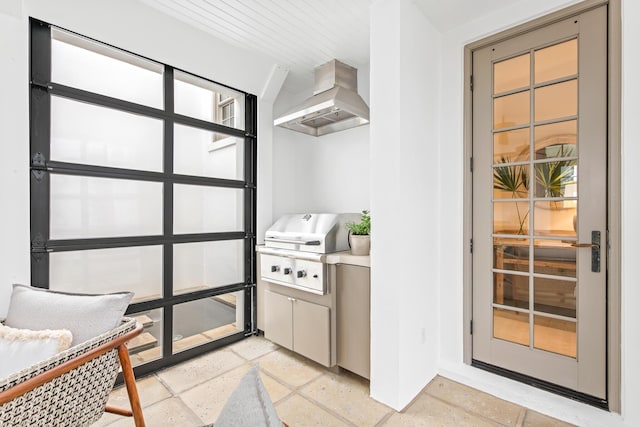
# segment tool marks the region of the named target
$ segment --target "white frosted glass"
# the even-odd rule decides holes
[[[243,189],[174,184],[174,234],[243,231]]]
[[[146,246],[142,247],[115,248],[64,252],[54,252],[50,254],[50,289],[69,292],[97,294],[124,291],[134,292],[133,302],[160,298],[162,294],[162,261],[162,246]]]
[[[179,114],[244,130],[245,125],[244,121],[245,97],[242,93],[180,71],[174,71],[174,111]],[[233,103],[233,121],[224,121],[222,106],[230,103]]]
[[[242,139],[191,127],[175,124],[174,129],[174,173],[181,174],[239,180],[243,179],[244,163],[244,140]]]
[[[58,161],[112,167],[153,171],[161,172],[163,168],[163,121],[112,109],[52,96],[51,101],[51,159]]]
[[[201,242],[174,245],[173,250],[174,261],[173,268],[173,283],[174,295],[208,288],[212,288],[244,282],[244,276],[243,241],[239,240],[227,241]]]
[[[59,239],[136,236],[162,234],[162,183],[152,182],[51,174],[50,229],[51,239]]]
[[[51,66],[52,81],[57,83],[116,98],[157,108],[163,108],[163,75],[162,66],[127,53],[68,33],[56,30],[52,32],[51,47],[52,51]]]

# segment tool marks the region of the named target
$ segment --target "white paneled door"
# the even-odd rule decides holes
[[[607,114],[607,9],[603,7],[474,51],[473,56],[473,360],[512,373],[520,374],[601,400],[606,400],[606,326]]]

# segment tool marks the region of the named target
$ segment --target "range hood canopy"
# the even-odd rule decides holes
[[[369,123],[369,108],[362,98],[357,94],[357,69],[335,59],[316,68],[314,73],[315,77],[314,95],[284,115],[274,120],[274,125],[283,127],[314,136],[319,136],[362,125]]]

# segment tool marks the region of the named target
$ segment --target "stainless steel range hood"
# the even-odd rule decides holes
[[[280,117],[274,120],[274,125],[283,127],[314,136],[320,136],[369,123],[369,109],[367,105],[357,92],[357,69],[356,69],[335,59],[315,69],[315,78],[314,95],[292,110]]]

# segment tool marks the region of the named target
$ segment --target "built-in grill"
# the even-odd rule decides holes
[[[262,280],[322,295],[327,294],[327,268],[324,262],[324,254],[348,250],[348,234],[345,224],[349,222],[356,222],[360,220],[360,214],[349,214],[307,213],[283,216],[268,229],[265,235],[265,245],[259,248],[261,269],[260,273]]]

